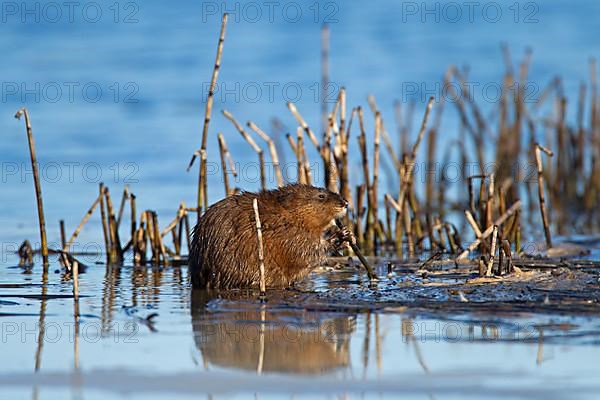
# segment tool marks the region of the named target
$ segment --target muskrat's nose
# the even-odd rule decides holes
[[[347,208],[349,203],[348,202],[347,200],[343,199],[342,198],[342,203],[344,208]]]

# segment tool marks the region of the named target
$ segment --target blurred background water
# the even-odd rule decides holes
[[[193,151],[199,148],[205,101],[213,66],[222,11],[230,15],[209,136],[209,162],[218,164],[216,133],[223,132],[242,171],[237,187],[258,189],[256,157],[219,110],[228,109],[242,124],[250,119],[272,134],[271,119],[276,116],[284,123],[284,133],[297,126],[284,104],[292,100],[317,133],[320,125],[320,102],[324,95],[331,107],[340,86],[348,89],[348,106],[361,105],[367,109],[366,96],[374,93],[389,131],[395,133],[393,102],[416,102],[414,128],[421,117],[428,96],[447,96],[439,86],[448,65],[468,66],[474,94],[484,109],[494,103],[493,85],[501,85],[504,68],[500,44],[508,45],[516,66],[529,46],[534,51],[529,80],[534,101],[553,76],[562,75],[567,96],[575,102],[579,82],[589,80],[589,59],[598,55],[597,43],[599,2],[588,1],[444,3],[385,0],[374,2],[309,1],[253,2],[214,1],[74,2],[3,2],[0,30],[3,52],[0,68],[2,84],[0,158],[2,165],[0,200],[3,225],[0,235],[4,243],[36,238],[35,199],[23,123],[13,119],[14,112],[25,105],[30,110],[40,166],[50,241],[58,242],[58,219],[64,218],[70,232],[96,196],[98,183],[103,180],[116,195],[126,183],[138,197],[138,209],[151,208],[170,218],[181,199],[192,205],[196,202],[197,165],[188,174],[185,169]],[[323,24],[329,25],[331,38],[330,93],[320,93],[320,32]],[[440,135],[443,144],[458,138],[456,108],[447,106]],[[210,201],[223,197],[220,171],[210,174]],[[98,240],[98,223],[94,217],[81,240]],[[288,151],[284,136],[279,146]],[[366,112],[367,123],[370,128],[371,114]]]

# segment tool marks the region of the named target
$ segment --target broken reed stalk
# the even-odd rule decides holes
[[[538,192],[540,208],[544,231],[547,248],[550,249],[552,246],[551,236],[548,218],[546,208],[544,190],[544,186],[543,165],[541,159],[541,153],[542,151],[547,155],[551,157],[553,156],[553,152],[536,142],[535,147],[535,155],[537,167]]]
[[[321,154],[321,149],[317,138],[306,122],[298,111],[294,104],[290,102],[287,103],[288,108],[291,112],[301,127],[306,133],[309,138],[319,153]]]
[[[482,233],[480,238],[476,238],[476,240],[456,258],[456,261],[459,261],[467,257],[469,253],[473,251],[480,245],[481,241],[486,239],[492,234],[493,230],[493,226],[490,226]],[[521,201],[517,200],[504,214],[494,221],[494,226],[500,226],[511,216],[520,209],[521,205]]]
[[[61,219],[59,222],[60,230],[61,248],[64,248],[66,245],[65,223],[63,219]]]
[[[490,256],[487,264],[486,275],[486,276],[490,276],[492,275],[492,271],[495,255],[497,242],[498,230],[498,225],[493,225],[492,230],[492,235],[490,251]]]
[[[122,197],[116,222],[117,228],[117,230],[120,226],[121,221],[123,216],[125,205],[127,201],[129,198],[129,189],[127,185],[126,185],[124,189]]]
[[[22,108],[15,113],[15,118],[20,120],[21,116],[24,116],[29,147],[36,195],[37,208],[39,221],[39,225],[41,245],[41,251],[44,270],[48,268],[48,247],[46,231],[46,225],[43,206],[43,202],[40,179],[33,135],[28,111],[26,108]]]
[[[110,241],[111,245],[109,253],[110,255],[109,259],[109,263],[119,263],[123,261],[123,253],[121,245],[115,216],[113,206],[108,187],[104,187],[104,192],[107,209],[108,225],[110,237]]]
[[[267,143],[272,160],[275,173],[277,181],[277,186],[280,187],[284,186],[284,181],[279,162],[279,159],[276,147],[274,141],[261,129],[257,125],[251,121],[247,121],[247,126],[255,132]]]
[[[348,243],[355,254],[359,259],[361,263],[364,267],[370,280],[375,281],[379,279],[371,266],[363,255],[359,248],[354,241],[355,240],[350,240]],[[336,219],[335,222],[339,229],[346,229],[341,221]]]
[[[103,196],[99,195],[94,202],[90,207],[73,233],[66,244],[62,248],[63,252],[68,252],[69,249],[93,213],[97,205],[101,203],[102,197]]]
[[[260,297],[263,301],[266,297],[266,284],[265,273],[264,256],[264,252],[262,232],[262,228],[261,224],[259,211],[258,206],[258,201],[255,197],[253,200],[253,206],[256,225],[257,234],[258,256],[259,265],[260,289]]]
[[[357,107],[357,112],[360,130],[360,134],[357,139],[359,144],[361,155],[365,186],[367,193],[367,215],[365,229],[364,245],[367,249],[369,251],[374,249],[374,240],[375,232],[374,225],[375,223],[373,215],[374,208],[373,203],[373,195],[369,167],[368,154],[366,144],[366,133],[364,125],[363,112],[361,107]]]
[[[397,203],[402,206],[408,190],[411,186],[414,167],[419,146],[425,134],[427,124],[434,100],[434,98],[430,97],[427,104],[425,112],[417,139],[412,148],[410,154],[405,162],[405,171],[402,176],[400,193]]]
[[[375,131],[373,157],[373,178],[372,182],[371,193],[372,199],[371,204],[373,208],[372,215],[373,222],[376,226],[379,220],[378,213],[378,191],[379,171],[380,151],[379,147],[380,145],[380,141],[382,126],[381,114],[377,110],[375,117]]]
[[[130,202],[131,224],[130,228],[131,232],[131,246],[134,250],[136,247],[136,241],[137,237],[136,233],[137,229],[136,212],[136,197],[132,192],[130,195]]]
[[[260,173],[261,186],[262,190],[266,190],[266,183],[265,170],[263,150],[257,144],[254,140],[244,129],[237,121],[230,112],[226,110],[222,110],[222,114],[232,123],[244,139],[250,146],[258,155],[259,159]]]
[[[107,257],[107,263],[111,264],[110,263],[110,249],[111,245],[109,232],[108,225],[105,208],[104,193],[104,187],[103,183],[99,183],[99,193],[101,216],[101,222],[103,230],[103,234],[105,246],[105,250]]]
[[[302,127],[298,127],[297,130],[296,154],[297,160],[297,175],[298,173],[297,181],[302,184],[307,184],[308,182],[305,166],[304,160],[305,150],[303,136],[303,131]]]
[[[221,133],[218,133],[218,139],[220,155],[221,166],[223,178],[224,188],[226,197],[230,195],[231,193],[229,186],[227,167],[227,163],[225,153],[227,149],[224,137]]]
[[[221,62],[222,53],[225,36],[228,14],[224,12],[222,19],[220,34],[217,48],[217,52],[209,89],[207,101],[205,109],[205,116],[202,133],[201,151],[206,152],[207,143],[208,129],[211,117],[215,89]],[[202,207],[207,208],[208,204],[208,199],[206,179],[206,161],[201,161],[200,170],[199,170],[198,193],[197,208],[198,206],[198,219],[201,215]],[[191,168],[197,155],[194,153],[188,167],[188,171]]]
[[[79,300],[79,281],[78,277],[79,269],[79,264],[75,259],[72,264],[73,289],[74,302],[78,302]]]

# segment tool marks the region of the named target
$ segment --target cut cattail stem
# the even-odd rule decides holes
[[[282,187],[284,184],[283,177],[279,163],[279,159],[276,147],[274,141],[262,130],[254,123],[248,120],[247,126],[254,131],[267,143],[272,160],[273,164],[273,168],[275,172],[278,187]]]
[[[296,150],[297,164],[298,168],[297,169],[298,178],[297,179],[299,183],[303,184],[307,184],[307,178],[305,169],[304,156],[305,154],[303,140],[303,131],[302,127],[297,127],[297,143]]]
[[[491,226],[482,233],[481,237],[476,239],[473,243],[458,256],[456,260],[459,261],[467,257],[469,253],[473,251],[480,245],[481,241],[486,239],[492,234],[493,230],[493,226]],[[504,214],[494,221],[494,226],[500,226],[521,207],[521,201],[517,200]]]
[[[75,259],[72,264],[73,289],[73,293],[74,299],[77,302],[79,299],[79,282],[78,278],[79,268],[79,264]]]
[[[33,135],[28,111],[26,108],[22,108],[15,114],[15,118],[19,119],[24,116],[29,147],[35,188],[39,225],[41,244],[41,251],[44,270],[46,270],[48,266],[48,246],[46,232],[46,226],[43,206],[43,202],[40,179]]]
[[[128,186],[125,186],[122,196],[116,220],[117,228],[117,230],[120,226],[121,220],[122,219],[126,203],[129,198],[129,190]]]
[[[288,108],[291,112],[301,127],[306,133],[313,144],[319,153],[321,153],[321,149],[318,140],[316,136],[305,121],[298,111],[294,104],[290,102],[287,103]]]
[[[258,256],[259,265],[260,287],[260,298],[263,302],[266,298],[266,284],[265,273],[264,256],[264,252],[262,232],[262,228],[261,224],[259,211],[258,206],[258,201],[255,197],[253,200],[253,206],[255,218],[257,234]]]
[[[230,193],[229,185],[227,168],[227,164],[225,155],[226,147],[225,139],[221,133],[218,133],[218,139],[220,154],[221,167],[222,171],[224,187],[225,192],[225,196],[229,196],[231,192]]]
[[[108,225],[110,236],[111,247],[109,252],[110,256],[110,263],[119,263],[123,261],[123,254],[119,236],[118,229],[114,212],[112,201],[110,195],[109,189],[105,186],[104,191],[107,208]]]
[[[136,212],[136,196],[132,193],[131,193],[130,198],[130,202],[131,224],[131,245],[134,250],[136,247],[136,243],[137,237],[136,233],[137,229]]]
[[[60,220],[59,222],[60,230],[61,248],[64,248],[66,245],[65,223],[64,221],[65,220]]]
[[[543,152],[547,155],[551,157],[553,156],[553,152],[537,143],[535,145],[535,155],[537,167],[538,191],[540,210],[542,219],[546,242],[547,247],[549,250],[552,246],[551,236],[547,212],[546,210],[544,190],[545,190],[544,185],[543,167],[541,159],[541,153]]]
[[[67,253],[69,249],[93,213],[98,204],[100,204],[102,200],[102,196],[99,195],[94,202],[90,207],[73,233],[66,244],[64,244],[62,250]]]
[[[222,53],[225,37],[226,27],[228,19],[228,13],[223,13],[220,34],[217,48],[217,52],[209,89],[205,110],[205,115],[202,133],[201,150],[205,152],[207,143],[208,129],[211,117],[215,89],[221,62]],[[208,195],[205,192],[207,185],[205,184],[206,176],[206,161],[201,161],[198,188],[198,200],[197,205],[199,210],[201,210],[203,206],[207,206],[207,199]],[[188,167],[188,172],[192,165],[197,155],[196,152],[192,157]],[[198,212],[198,219],[202,213]]]
[[[230,112],[226,110],[222,110],[223,115],[232,123],[244,139],[257,154],[259,158],[260,170],[261,187],[264,191],[266,188],[266,182],[264,160],[263,150],[257,144],[254,140],[244,129],[237,121]]]
[[[105,245],[105,250],[107,257],[107,263],[111,264],[110,263],[110,249],[111,245],[108,225],[105,208],[104,193],[104,187],[103,183],[99,183],[99,193],[101,216],[101,222],[102,226]]]
[[[492,230],[491,248],[490,252],[490,256],[487,264],[486,275],[487,276],[491,276],[492,274],[492,270],[495,256],[497,240],[498,232],[498,225],[493,225]]]

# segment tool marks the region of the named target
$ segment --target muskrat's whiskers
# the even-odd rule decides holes
[[[39,223],[39,227],[41,244],[41,250],[43,261],[43,267],[45,271],[48,266],[48,247],[46,231],[46,225],[43,206],[43,202],[40,179],[36,154],[34,139],[28,111],[27,108],[22,108],[15,113],[15,118],[19,119],[24,116],[28,141],[33,174]]]

